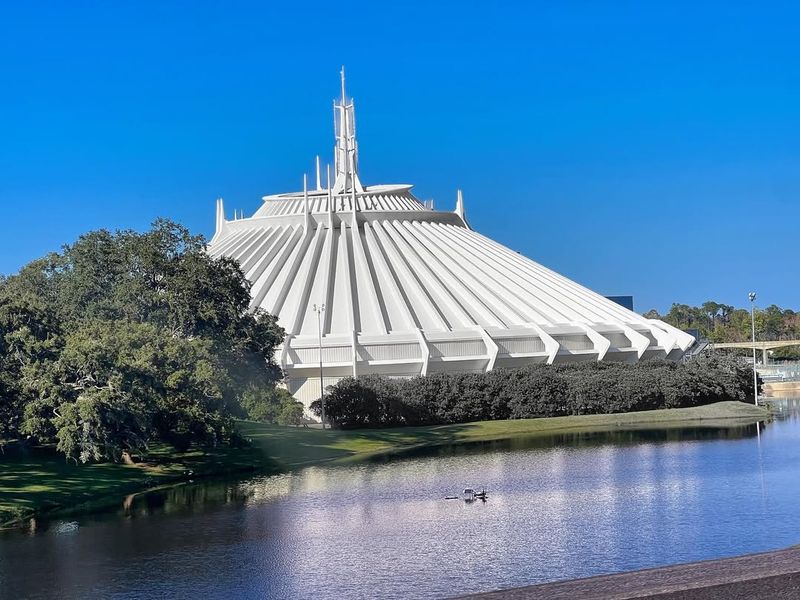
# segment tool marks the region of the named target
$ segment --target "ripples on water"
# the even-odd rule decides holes
[[[784,416],[767,426],[652,430],[530,438],[457,447],[350,466],[310,468],[294,474],[184,486],[137,499],[115,514],[48,524],[32,534],[0,535],[0,595],[4,597],[58,597],[146,598],[155,597],[300,598],[397,598],[438,597],[772,549],[800,543],[800,513],[797,509],[800,476],[800,425],[794,400],[784,404]],[[487,503],[443,500],[467,486],[486,487],[491,494]]]

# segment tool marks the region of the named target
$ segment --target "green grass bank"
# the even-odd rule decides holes
[[[338,431],[279,427],[249,422],[240,422],[240,431],[272,461],[283,468],[290,469],[332,461],[355,460],[381,454],[426,447],[463,443],[509,439],[519,436],[549,435],[576,432],[607,431],[655,427],[680,427],[693,424],[706,426],[729,425],[735,422],[751,423],[768,418],[771,412],[765,408],[732,401],[697,407],[623,413],[477,422],[451,425]]]
[[[89,512],[103,506],[118,504],[128,495],[197,478],[259,470],[283,471],[324,463],[350,461],[412,449],[462,443],[501,440],[522,436],[547,435],[576,432],[609,431],[657,427],[712,426],[752,423],[769,417],[768,409],[737,402],[723,402],[701,407],[626,413],[499,421],[487,421],[453,425],[348,431],[335,431],[312,428],[281,427],[250,422],[239,422],[241,433],[253,443],[248,447],[176,452],[166,447],[155,448],[139,465],[109,464],[75,465],[46,449],[34,449],[28,456],[16,457],[0,455],[0,526],[14,526],[36,515]]]

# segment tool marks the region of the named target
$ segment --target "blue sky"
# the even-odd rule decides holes
[[[339,66],[346,64],[349,91],[356,99],[362,180],[366,183],[414,183],[417,195],[451,210],[458,187],[463,188],[468,218],[475,229],[604,294],[634,294],[637,310],[667,309],[672,302],[700,303],[708,298],[742,306],[751,287],[759,291],[759,303],[799,307],[798,240],[800,225],[800,9],[791,3],[720,2],[666,3],[602,2],[444,3],[91,2],[5,3],[0,23],[0,197],[0,272],[7,273],[94,228],[144,228],[158,215],[175,219],[206,235],[213,233],[215,197],[224,196],[228,209],[256,210],[263,194],[298,189],[316,154],[329,161],[333,142],[331,100],[337,95]]]

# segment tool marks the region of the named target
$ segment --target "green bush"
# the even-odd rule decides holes
[[[749,401],[753,394],[752,372],[746,364],[733,357],[721,355],[708,355],[683,364],[655,359],[634,364],[610,363],[585,363],[570,365],[532,365],[518,370],[498,370],[487,373],[440,373],[408,379],[394,379],[372,375],[359,378],[345,378],[326,390],[326,416],[329,422],[340,429],[372,428],[460,423],[481,420],[513,419],[624,412],[696,406],[727,400]],[[312,411],[321,416],[321,407],[318,400],[312,406]]]
[[[298,425],[303,423],[303,405],[295,399],[285,388],[273,386],[251,386],[243,392],[239,402],[241,409],[238,416],[254,421],[282,425]]]

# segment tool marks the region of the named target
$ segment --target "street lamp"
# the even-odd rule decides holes
[[[319,351],[319,362],[320,392],[322,427],[324,430],[326,420],[325,409],[324,386],[323,366],[322,345],[322,315],[326,309],[324,304],[319,305],[314,304],[313,309],[318,318],[318,329]]]
[[[748,296],[751,303],[751,324],[752,332],[753,354],[753,366],[754,388],[754,403],[758,406],[757,370],[756,369],[756,339],[755,335],[754,304],[756,297],[756,292],[750,292]]]

